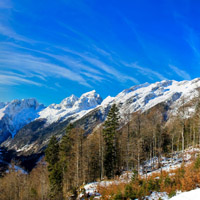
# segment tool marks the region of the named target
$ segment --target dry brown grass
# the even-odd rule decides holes
[[[194,162],[186,166],[182,165],[179,169],[168,171],[170,172],[154,173],[150,176],[143,178],[141,176],[127,184],[122,182],[117,184],[113,184],[106,187],[102,187],[102,186],[98,188],[99,191],[102,195],[102,199],[106,199],[104,200],[111,199],[119,199],[117,200],[124,199],[130,199],[131,193],[136,196],[139,200],[140,199],[145,196],[150,194],[151,191],[166,192],[171,196],[173,196],[177,190],[186,191],[188,191],[196,188],[200,186],[200,158],[197,158]]]

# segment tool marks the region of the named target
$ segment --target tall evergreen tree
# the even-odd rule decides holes
[[[50,184],[50,199],[55,200],[61,200],[62,198],[62,170],[59,161],[59,145],[57,140],[55,136],[52,136],[48,145],[45,151],[45,158],[48,163],[49,178]]]
[[[104,163],[105,173],[108,178],[113,178],[119,169],[119,163],[118,165],[119,159],[118,139],[119,118],[119,112],[117,107],[116,104],[113,104],[108,114],[106,121],[105,120],[103,131],[103,135],[105,143]]]
[[[67,126],[65,135],[62,137],[59,148],[59,157],[62,164],[62,165],[66,165],[62,167],[66,168],[65,169],[66,171],[67,160],[70,155],[70,153],[72,145],[72,138],[70,136],[71,132],[74,127],[71,123]]]
[[[72,131],[74,127],[71,123],[67,126],[65,135],[62,138],[59,147],[59,155],[60,165],[62,169],[63,181],[63,187],[64,191],[68,190],[69,189],[69,185],[67,180],[69,179],[69,173],[68,175],[69,168],[69,164],[72,159],[72,152],[71,154],[73,143],[74,143],[72,137],[71,138]]]

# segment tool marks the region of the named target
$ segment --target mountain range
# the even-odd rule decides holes
[[[152,84],[146,83],[129,88],[122,91],[115,97],[111,97],[109,96],[103,100],[99,94],[97,94],[95,90],[86,93],[79,97],[72,95],[62,100],[60,104],[52,104],[46,107],[42,104],[38,103],[36,99],[30,99],[14,100],[10,102],[0,103],[0,144],[10,150],[14,150],[19,155],[27,156],[43,152],[51,136],[55,135],[60,138],[65,133],[66,127],[69,123],[75,123],[75,125],[84,129],[86,134],[91,133],[94,128],[105,120],[111,106],[114,102],[118,107],[122,120],[129,113],[133,113],[139,111],[144,112],[162,103],[166,108],[166,117],[169,118],[177,113],[179,107],[188,102],[199,95],[200,77],[193,80],[180,82],[172,80],[166,80]],[[194,110],[192,106],[188,111],[189,116]]]

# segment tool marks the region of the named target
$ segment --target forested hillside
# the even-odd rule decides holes
[[[86,134],[84,130],[77,126],[70,124],[67,126],[65,135],[61,138],[52,137],[45,152],[45,157],[39,162],[37,167],[29,174],[24,174],[19,171],[17,172],[11,167],[9,171],[5,173],[1,179],[1,191],[2,199],[17,199],[21,200],[26,199],[65,199],[78,197],[79,189],[82,185],[87,183],[105,179],[114,179],[118,177],[125,171],[133,172],[134,177],[157,169],[162,168],[162,157],[172,157],[175,152],[182,151],[190,147],[200,147],[200,107],[199,98],[196,98],[184,104],[184,100],[176,115],[167,120],[166,115],[167,108],[165,104],[160,104],[145,112],[137,112],[132,114],[128,113],[122,118],[115,103],[113,104],[104,123],[95,128],[91,134]],[[15,191],[8,196],[4,193],[14,184],[16,186]],[[191,107],[196,109],[190,117],[188,114]],[[150,166],[145,165],[147,160],[152,161]],[[154,159],[157,158],[157,162],[153,164]],[[11,175],[14,178],[10,179]]]

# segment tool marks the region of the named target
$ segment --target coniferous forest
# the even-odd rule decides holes
[[[177,173],[179,177],[171,178],[163,171],[161,182],[156,182],[151,178],[143,178],[139,176],[142,168],[143,174],[147,173],[147,168],[145,168],[145,160],[152,160],[157,156],[159,165],[151,167],[148,171],[155,170],[152,168],[157,168],[162,169],[161,160],[162,156],[171,157],[177,152],[183,151],[188,148],[200,146],[200,106],[199,99],[197,98],[181,107],[176,114],[169,118],[166,114],[168,110],[167,105],[160,104],[145,112],[127,113],[121,117],[117,105],[113,104],[104,123],[96,127],[91,134],[86,134],[83,129],[72,124],[67,125],[65,135],[61,138],[52,137],[45,151],[45,155],[38,162],[36,167],[30,173],[23,173],[14,169],[14,162],[7,172],[4,173],[0,179],[0,199],[5,200],[48,200],[77,199],[78,195],[83,187],[84,184],[97,181],[118,179],[124,171],[134,172],[130,184],[121,183],[117,186],[105,189],[100,188],[101,193],[104,194],[103,199],[128,199],[141,198],[149,193],[150,190],[165,190],[172,194],[177,188],[186,187],[183,183],[185,178],[189,176],[188,180],[192,181],[191,175],[195,180],[194,173],[199,174],[199,159],[189,169],[184,168],[184,163]],[[196,109],[190,117],[186,117],[189,107]],[[200,179],[196,176],[195,184],[198,184]],[[168,188],[174,188],[173,190]]]

